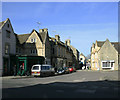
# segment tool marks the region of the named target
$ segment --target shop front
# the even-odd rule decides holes
[[[26,73],[24,72],[28,72],[31,73],[31,69],[33,65],[38,64],[43,64],[45,59],[44,57],[40,56],[18,56],[17,59],[16,63],[17,61],[17,75],[23,75]]]

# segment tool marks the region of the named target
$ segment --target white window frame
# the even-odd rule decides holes
[[[114,66],[114,62],[116,61],[112,60],[105,60],[103,61],[101,61],[102,68],[104,68],[104,69],[107,68],[112,68],[111,65],[112,62],[113,64],[113,68]],[[104,67],[103,67],[103,63],[105,62],[110,62],[110,66],[106,67],[108,66]]]
[[[31,38],[31,43],[36,43],[36,38]]]

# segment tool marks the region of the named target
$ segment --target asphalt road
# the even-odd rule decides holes
[[[108,71],[110,72],[104,71],[79,71],[69,74],[60,75],[47,77],[40,77],[36,78],[32,77],[6,77],[2,78],[2,98],[118,98],[118,93],[120,85],[120,83],[118,75],[119,74],[118,71]]]

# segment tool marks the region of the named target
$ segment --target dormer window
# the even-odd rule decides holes
[[[31,43],[35,43],[36,41],[35,37],[34,39],[31,39]]]

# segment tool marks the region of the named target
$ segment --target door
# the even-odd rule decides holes
[[[18,72],[17,74],[20,75],[24,75],[26,70],[26,61],[24,60],[20,60],[19,63],[18,70],[17,68]]]
[[[111,62],[111,70],[114,70],[114,62]]]
[[[9,59],[8,58],[4,58],[3,61],[3,75],[8,75],[9,73]]]

